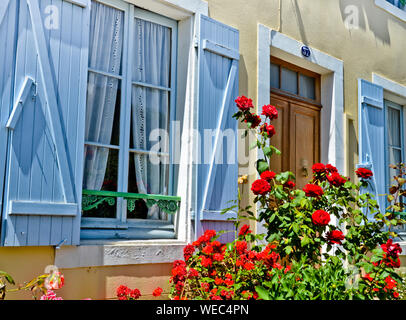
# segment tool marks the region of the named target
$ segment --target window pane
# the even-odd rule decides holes
[[[169,108],[169,92],[161,90],[153,89],[137,86],[133,86],[132,93],[132,101],[131,134],[130,148],[141,150],[151,150],[161,152],[169,152],[169,118],[170,113]]]
[[[401,116],[400,110],[388,107],[388,144],[391,146],[401,147],[401,133],[400,114]]]
[[[271,75],[271,88],[280,88],[279,77],[279,65],[276,65],[271,63],[271,71],[270,69]]]
[[[111,7],[107,6],[92,0],[91,7],[90,34],[89,43],[89,68],[96,69],[98,70],[115,74],[120,74],[121,72],[124,25],[124,13],[121,11]]]
[[[286,68],[282,67],[281,74],[281,89],[292,93],[297,94],[297,72],[295,72]]]
[[[136,81],[166,87],[170,87],[170,80],[171,46],[171,30],[170,28],[140,19],[136,18],[135,21],[135,32],[134,49],[133,80]]]
[[[389,147],[389,164],[397,164],[401,162],[402,162],[402,157],[401,152],[400,150]],[[394,183],[392,178],[398,174],[397,170],[395,170],[391,168],[389,168],[389,185],[391,185]]]
[[[84,172],[83,189],[96,190],[117,191],[118,154],[118,150],[99,147],[89,145],[85,145]]]
[[[94,190],[117,191],[118,156],[118,150],[115,150],[87,145],[85,145],[85,149],[83,189]],[[107,202],[103,202],[95,209],[83,211],[83,217],[110,218],[116,218],[116,200],[111,205]]]
[[[299,95],[306,98],[314,100],[316,98],[315,93],[315,78],[300,74],[299,76],[300,86],[299,84],[300,90],[300,91]]]
[[[121,82],[117,79],[89,72],[87,92],[86,122],[85,137],[85,141],[96,142],[106,144],[119,145],[119,122],[121,90]]]
[[[169,169],[169,157],[163,156],[134,153],[130,153],[129,157],[128,192],[133,193],[168,195]],[[163,220],[167,218],[166,214],[160,211],[159,208],[155,205],[148,209],[144,200],[136,201],[134,211],[128,211],[128,218],[155,219]]]

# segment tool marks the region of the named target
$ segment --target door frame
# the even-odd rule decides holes
[[[257,100],[258,106],[266,105],[270,103],[270,57],[274,56],[296,65],[315,72],[321,74],[321,105],[322,103],[320,134],[321,138],[320,149],[321,155],[320,160],[324,163],[329,163],[335,166],[343,175],[348,175],[346,161],[348,151],[345,146],[346,134],[344,127],[345,114],[344,113],[344,76],[343,78],[344,65],[343,61],[321,51],[316,48],[308,46],[311,54],[308,58],[302,55],[302,49],[305,44],[286,35],[270,28],[262,24],[258,24],[258,31],[257,70]],[[266,230],[261,223],[257,223],[257,233],[264,233]],[[261,151],[258,151],[258,159],[263,156]],[[335,224],[335,220],[331,222]]]

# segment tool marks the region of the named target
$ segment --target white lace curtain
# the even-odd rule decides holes
[[[109,7],[97,2],[93,1],[92,5],[90,25],[89,52],[89,68],[99,71],[106,72],[116,75],[120,75],[123,40],[123,21],[124,15],[122,11]],[[112,131],[118,90],[119,86],[119,79],[102,75],[99,73],[89,72],[88,80],[87,97],[85,140],[92,142],[104,144],[110,144],[112,135]],[[85,145],[85,165],[83,185],[83,189],[100,190],[104,181],[109,153],[111,149],[98,147],[90,145]]]
[[[134,82],[158,86],[166,88],[170,86],[170,55],[171,33],[169,28],[137,18],[135,24],[134,55],[135,61],[132,72]],[[135,149],[147,151],[157,142],[148,141],[152,130],[162,129],[168,132],[169,110],[169,91],[151,88],[141,85],[133,85],[132,90],[132,132]],[[137,182],[138,192],[148,194],[167,194],[168,170],[168,165],[163,163],[153,163],[149,154],[134,153],[135,171]],[[154,206],[148,212],[148,219],[166,219],[166,214],[160,211],[158,207]],[[163,140],[161,144],[161,152],[169,152],[167,141]],[[162,161],[168,163],[167,158],[161,158]]]

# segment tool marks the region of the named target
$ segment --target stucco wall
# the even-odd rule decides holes
[[[152,296],[152,291],[158,286],[164,289],[163,298],[169,291],[169,279],[171,272],[171,264],[142,264],[138,265],[129,265],[81,268],[59,269],[64,274],[65,282],[64,287],[55,293],[65,299],[73,300],[89,298],[94,299],[111,299],[116,298],[115,294],[117,286],[124,284],[128,286],[132,289],[137,288],[141,291],[142,299],[157,299]],[[2,247],[0,250],[0,270],[8,272],[14,279],[17,285],[26,283],[38,276],[44,274],[47,266],[54,264],[55,251],[54,247],[12,247],[6,248]],[[28,291],[8,292],[5,299],[12,300],[32,299],[32,294]],[[17,287],[9,285],[7,289],[13,289]]]
[[[279,0],[208,0],[210,16],[240,30],[240,94],[247,95],[257,102],[257,39],[258,23],[278,31],[311,47],[315,48],[344,62],[344,101],[346,140],[346,150],[342,150],[345,155],[346,175],[354,178],[354,169],[358,159],[358,125],[357,116],[358,103],[357,80],[361,78],[372,81],[372,72],[376,73],[401,84],[406,85],[406,61],[402,58],[405,49],[406,23],[376,6],[374,0],[280,0],[281,6],[279,12]],[[250,152],[250,166],[254,166],[257,155],[255,150]],[[250,171],[249,183],[256,179],[255,168],[251,167]],[[348,28],[348,21],[354,28]],[[240,153],[248,150],[240,148]],[[254,198],[250,193],[249,198]],[[242,174],[246,171],[242,168]]]

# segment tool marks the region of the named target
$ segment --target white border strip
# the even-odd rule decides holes
[[[394,16],[399,19],[406,22],[406,11],[404,11],[392,4],[385,0],[375,0],[375,5],[380,8],[386,11]]]
[[[372,82],[384,88],[384,90],[388,91],[404,98],[406,98],[406,86],[402,85],[398,83],[388,79],[375,73],[372,73]]]

